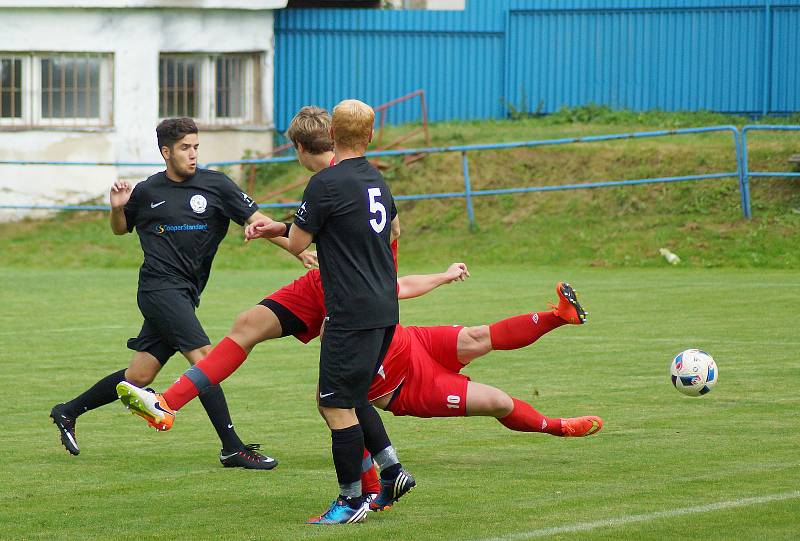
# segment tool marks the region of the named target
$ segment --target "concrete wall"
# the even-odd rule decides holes
[[[273,12],[269,10],[175,9],[26,9],[4,8],[0,6],[3,30],[0,34],[0,52],[101,52],[114,54],[113,97],[113,126],[109,128],[31,129],[0,129],[0,160],[161,162],[155,139],[155,127],[158,121],[159,52],[264,52],[261,70],[261,117],[256,125],[233,129],[201,130],[201,162],[238,159],[246,149],[271,150],[273,122]],[[0,204],[48,204],[53,201],[74,203],[104,194],[117,176],[144,178],[157,168],[112,168],[13,166],[0,166]],[[232,4],[265,5],[276,4],[274,0],[243,0]],[[191,5],[208,2],[186,2]]]
[[[0,7],[22,7],[26,8],[41,7],[70,8],[168,8],[199,9],[238,9],[261,10],[285,8],[288,0],[27,0],[23,1],[17,0],[0,0]]]
[[[388,3],[395,9],[425,9],[433,11],[456,10],[465,10],[466,0],[388,0]],[[471,0],[474,1],[487,1],[485,0]]]

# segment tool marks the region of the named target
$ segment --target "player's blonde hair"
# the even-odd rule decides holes
[[[334,132],[334,143],[336,147],[352,149],[366,149],[371,139],[375,115],[373,109],[363,102],[353,99],[348,99],[340,102],[333,110],[332,125]]]
[[[302,145],[303,149],[311,154],[320,154],[333,151],[333,141],[330,136],[331,116],[325,109],[315,106],[303,106],[291,121],[286,134],[296,149],[298,144]]]

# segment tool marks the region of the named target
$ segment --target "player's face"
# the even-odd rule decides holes
[[[296,155],[299,162],[303,167],[312,172],[316,172],[314,165],[313,155],[307,152],[301,144],[297,143],[295,146],[296,151]]]
[[[164,154],[169,170],[182,178],[188,178],[195,174],[197,165],[199,142],[198,134],[188,134],[176,142],[171,149],[165,147]]]

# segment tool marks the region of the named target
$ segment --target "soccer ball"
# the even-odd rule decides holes
[[[671,381],[677,390],[686,395],[695,397],[703,395],[711,391],[718,379],[719,371],[714,360],[710,354],[698,349],[688,349],[678,354],[672,361],[670,365]]]

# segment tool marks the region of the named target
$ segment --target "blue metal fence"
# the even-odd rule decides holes
[[[461,153],[461,167],[464,184],[464,191],[405,195],[396,195],[396,200],[415,200],[461,198],[465,199],[467,216],[471,225],[475,224],[474,206],[473,199],[477,197],[521,193],[600,188],[604,187],[736,178],[739,183],[742,213],[747,219],[752,216],[750,200],[749,181],[750,177],[800,177],[800,173],[750,171],[747,156],[747,133],[754,131],[800,131],[800,126],[768,126],[753,125],[744,127],[741,131],[734,126],[718,126],[581,137],[493,144],[468,145],[380,151],[368,153],[368,157],[397,156],[457,152]],[[525,186],[501,189],[483,190],[472,190],[468,153],[487,150],[496,150],[630,139],[661,137],[685,134],[699,134],[713,132],[731,133],[732,137],[732,149],[735,156],[736,170],[692,175],[557,185]],[[0,205],[0,209],[83,210],[110,210],[107,205],[75,205],[67,206],[45,205]],[[271,158],[210,162],[206,166],[220,167],[250,164],[284,163],[296,160],[293,156]],[[21,165],[104,165],[119,165],[112,163],[16,161],[0,161],[0,165],[8,164]],[[264,208],[293,208],[299,205],[300,201],[287,203],[264,203],[258,205]],[[162,164],[137,164],[125,163],[126,166],[135,165],[149,166]]]
[[[796,0],[626,0],[468,0],[465,12],[448,12],[334,9],[288,9],[275,13],[275,121],[277,131],[284,131],[296,110],[309,103],[330,107],[347,96],[378,104],[421,87],[426,90],[431,121],[504,118],[512,107],[526,111],[554,112],[563,106],[577,106],[593,103],[634,110],[708,110],[745,114],[787,113],[800,110],[800,39],[800,3]],[[393,111],[393,123],[418,122],[419,112],[410,106]]]
[[[795,132],[800,131],[800,126],[786,126],[752,125],[743,127],[741,131],[741,148],[742,148],[740,169],[742,172],[740,182],[740,189],[742,196],[742,202],[743,214],[748,218],[752,217],[750,190],[750,177],[800,177],[800,172],[782,172],[750,171],[747,150],[747,133],[755,131],[790,131]]]

